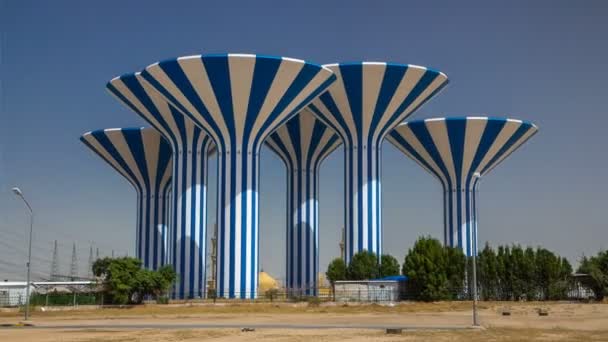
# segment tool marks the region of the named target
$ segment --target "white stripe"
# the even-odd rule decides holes
[[[473,161],[477,153],[480,143],[482,137],[486,127],[487,127],[487,117],[480,120],[466,120],[466,128],[464,145],[463,150],[463,160],[461,172],[461,183],[463,187],[467,187],[467,180],[470,176],[470,170]]]
[[[370,128],[371,122],[374,118],[374,114],[380,91],[386,70],[386,63],[380,63],[376,64],[365,64],[362,70],[362,119],[362,141],[365,146],[368,137],[376,132],[377,130],[370,132]]]
[[[378,137],[383,127],[387,125],[389,120],[397,111],[422,77],[426,71],[426,68],[412,65],[408,65],[407,69],[386,108],[378,124],[378,129],[372,132],[373,136],[372,141],[381,143],[383,137]],[[393,122],[393,126],[404,120],[410,114],[406,109],[401,113],[399,113],[399,118]],[[387,129],[384,134],[386,134],[391,130]]]

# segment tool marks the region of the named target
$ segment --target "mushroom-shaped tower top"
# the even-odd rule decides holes
[[[480,117],[459,117],[455,118],[436,118],[402,123],[390,133],[387,139],[400,150],[441,181],[445,192],[444,201],[444,238],[446,245],[462,248],[468,256],[477,250],[476,242],[475,203],[471,193],[479,181],[479,177],[486,174],[537,132],[537,127],[532,123],[513,119]]]
[[[411,65],[373,62],[359,62],[325,65],[337,75],[337,81],[329,87],[328,91],[313,101],[310,107],[315,114],[337,132],[344,142],[345,156],[345,202],[346,254],[347,263],[357,251],[366,250],[381,255],[381,214],[380,155],[381,143],[388,132],[441,90],[448,82],[446,74],[423,67]]]
[[[283,122],[294,115],[329,86],[336,78],[328,68],[300,60],[282,57],[241,54],[219,54],[182,57],[153,64],[145,69],[143,76],[173,104],[212,136],[220,151],[242,150],[251,153],[257,153],[265,137]]]
[[[108,82],[107,87],[111,94],[159,131],[171,145],[173,153],[172,209],[170,243],[176,247],[171,250],[169,258],[178,276],[178,282],[174,296],[181,299],[186,298],[201,297],[205,294],[206,264],[206,224],[207,210],[206,199],[207,163],[209,148],[213,145],[210,137],[199,127],[170,104],[137,72],[117,77]]]
[[[154,269],[164,264],[165,255],[166,213],[165,208],[166,202],[164,196],[171,177],[171,150],[169,145],[160,135],[157,131],[151,128],[117,128],[92,131],[84,134],[80,139],[86,145],[129,181],[134,187],[138,194],[136,242],[136,255],[143,261],[144,267]]]
[[[274,129],[297,113],[331,84],[336,78],[330,70],[319,65],[288,58],[239,54],[222,54],[181,57],[148,66],[142,73],[143,77],[172,104],[206,131],[215,141],[218,151],[218,248],[217,287],[219,296],[248,298],[257,296],[258,271],[258,154],[264,140]]]

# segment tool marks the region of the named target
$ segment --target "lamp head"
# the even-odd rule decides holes
[[[473,175],[474,178],[480,179],[482,177],[480,172],[475,172]]]
[[[15,194],[15,195],[19,196],[23,196],[22,191],[17,187],[13,187],[12,190]]]

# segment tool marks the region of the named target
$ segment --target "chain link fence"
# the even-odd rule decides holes
[[[155,297],[151,296],[145,297],[142,303],[170,304],[189,303],[267,303],[278,302],[289,303],[306,302],[313,305],[325,302],[350,303],[393,303],[401,301],[416,301],[420,299],[406,282],[366,281],[345,281],[336,283],[333,287],[317,288],[282,289],[274,288],[253,293],[245,293],[235,292],[225,296],[234,298],[225,298],[216,295],[214,290],[210,290],[205,294],[194,294],[186,295],[186,299],[176,299],[171,294]],[[478,298],[482,301],[517,301],[522,300],[533,301],[546,299],[553,300],[568,300],[573,301],[588,300],[593,298],[593,292],[576,282],[571,282],[562,292],[559,297],[547,298],[543,293],[535,292],[524,293],[497,288],[489,290],[479,286],[478,291]],[[49,306],[112,305],[111,300],[101,292],[92,292],[75,290],[71,292],[52,292],[42,293],[34,291],[31,296],[30,302],[32,306]],[[18,307],[26,304],[25,291],[5,291],[0,291],[0,307]],[[467,286],[448,289],[443,300],[461,301],[472,300],[472,293]]]

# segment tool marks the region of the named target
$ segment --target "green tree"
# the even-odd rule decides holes
[[[330,282],[333,287],[336,281],[341,280],[347,280],[347,268],[345,263],[342,258],[336,258],[331,261],[327,268],[326,275],[327,278]]]
[[[530,253],[526,253],[520,245],[512,245],[509,261],[510,269],[509,269],[512,294],[514,300],[518,300],[528,298],[528,296],[535,297],[534,284],[534,252],[530,257]]]
[[[446,271],[448,260],[446,251],[438,240],[428,237],[422,237],[417,240],[412,248],[408,252],[405,258],[402,269],[403,275],[408,276],[408,289],[416,299],[427,301],[446,299],[449,297],[449,285],[448,276]]]
[[[381,261],[379,271],[379,276],[382,277],[394,276],[400,274],[400,266],[396,258],[387,254],[381,255]]]
[[[137,290],[141,297],[144,297],[150,295],[156,297],[166,294],[170,287],[176,279],[176,275],[171,266],[162,266],[156,271],[141,269],[137,274]]]
[[[520,273],[524,280],[524,294],[527,300],[538,299],[538,288],[536,272],[537,256],[536,251],[531,247],[527,247],[524,251],[523,261],[522,268]]]
[[[479,269],[478,281],[481,298],[485,300],[498,300],[498,287],[499,289],[498,272],[497,257],[495,252],[487,242],[483,249],[479,254],[478,259],[478,271]]]
[[[511,260],[511,252],[509,246],[499,246],[497,252],[497,271],[499,287],[499,300],[508,300],[512,299],[513,289],[512,273]]]
[[[589,258],[585,257],[581,260],[581,263],[578,269],[578,273],[582,273],[588,276],[581,279],[582,284],[593,291],[596,299],[600,301],[604,299],[608,293],[608,251],[600,251],[597,255]]]
[[[347,276],[349,280],[366,280],[378,278],[379,274],[379,267],[378,260],[375,254],[366,250],[364,250],[354,254],[348,266],[347,272]]]
[[[536,259],[538,283],[538,289],[542,299],[546,300],[549,299],[555,300],[564,298],[567,294],[569,273],[567,272],[572,269],[569,263],[564,264],[563,259],[547,249],[542,248],[538,248],[536,254]]]
[[[446,255],[445,273],[448,281],[448,288],[451,299],[457,299],[456,295],[460,293],[465,283],[465,272],[467,264],[467,258],[461,249],[444,246],[444,251]]]
[[[171,267],[165,266],[156,271],[141,269],[142,262],[138,259],[129,257],[121,258],[105,258],[97,260],[93,265],[93,273],[98,277],[102,278],[104,291],[109,301],[116,304],[140,303],[146,295],[160,296],[166,292],[176,278],[175,273]]]

